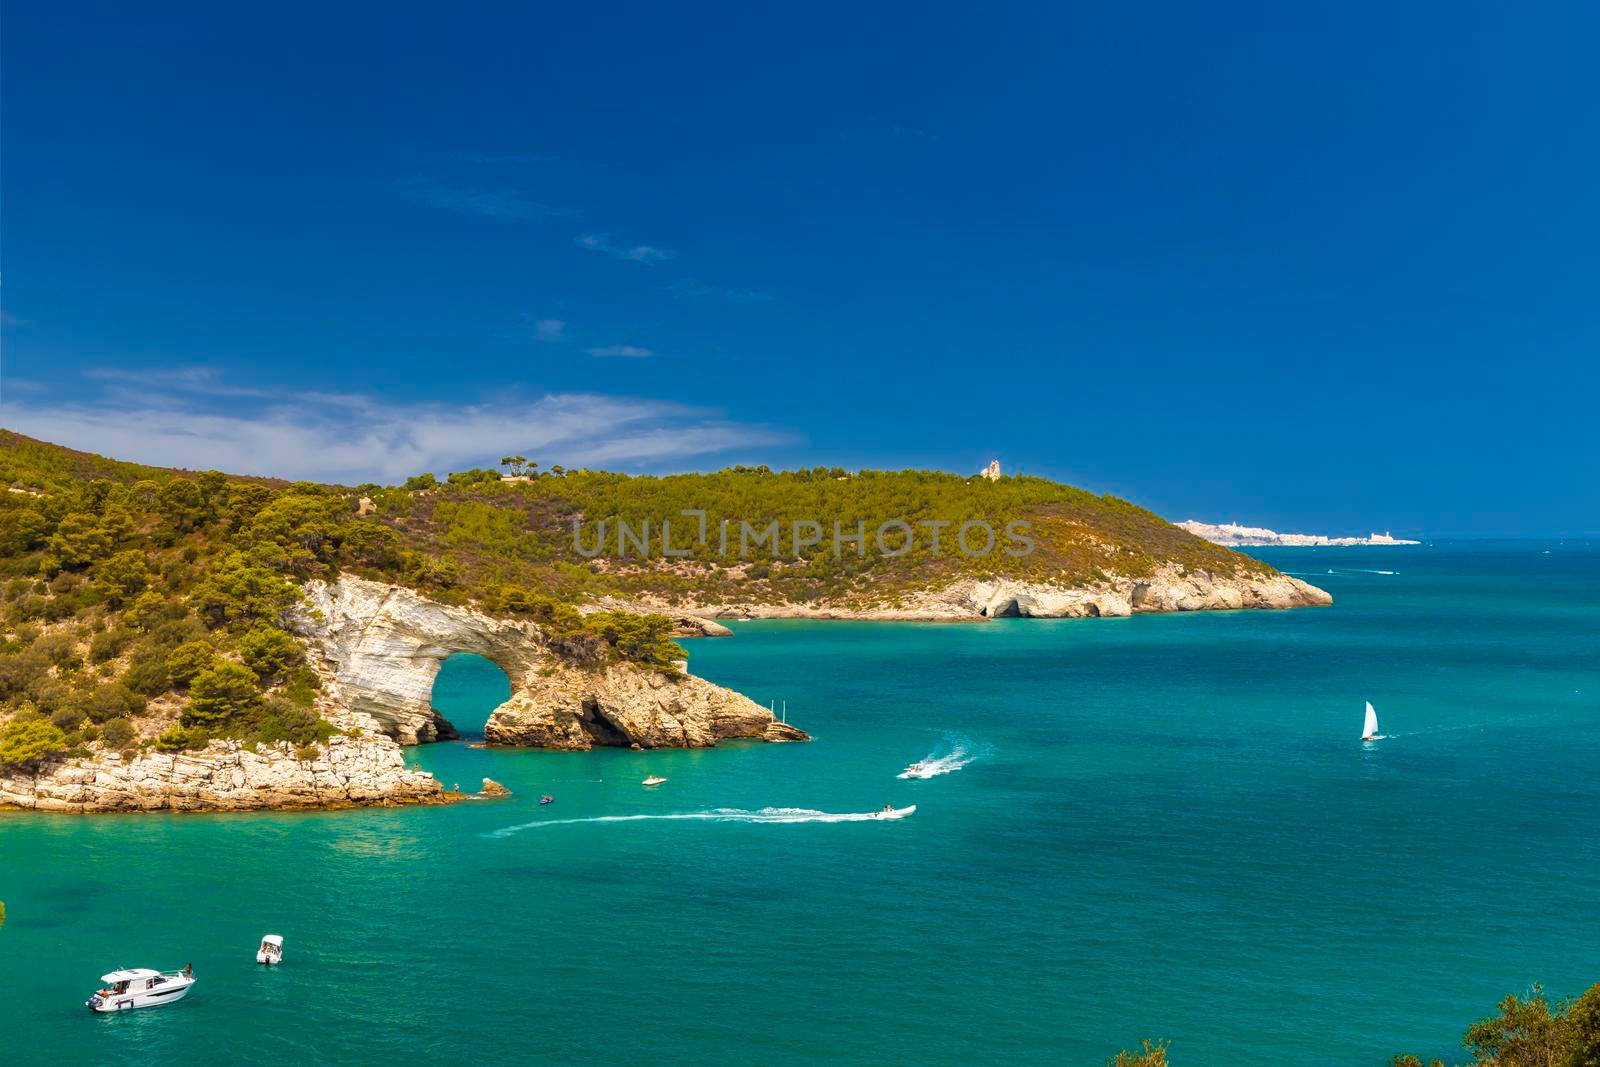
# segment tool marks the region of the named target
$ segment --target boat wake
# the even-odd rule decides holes
[[[765,824],[834,823],[899,820],[916,811],[915,804],[907,807],[883,811],[855,813],[832,813],[803,808],[771,807],[754,810],[722,808],[699,812],[599,816],[579,818],[538,820],[504,828],[487,833],[484,837],[503,838],[525,830],[566,825],[619,823],[653,821],[684,821],[735,822]]]
[[[988,745],[974,745],[965,741],[956,741],[948,753],[941,755],[931,753],[896,776],[900,779],[927,779],[957,771],[990,752]]]

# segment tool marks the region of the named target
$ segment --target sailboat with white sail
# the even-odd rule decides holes
[[[1362,738],[1363,742],[1370,742],[1382,739],[1384,735],[1379,734],[1377,715],[1372,703],[1368,701],[1365,706],[1365,714]]]

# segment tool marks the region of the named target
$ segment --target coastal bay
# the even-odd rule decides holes
[[[999,620],[981,625],[734,620],[735,639],[691,644],[697,672],[758,701],[783,701],[812,743],[647,751],[548,752],[468,747],[507,684],[484,660],[447,661],[435,699],[468,738],[404,750],[447,785],[491,777],[514,790],[510,800],[330,813],[82,817],[0,813],[1,974],[15,990],[14,1022],[66,1060],[185,1059],[247,1032],[241,1062],[363,1062],[406,1056],[503,1060],[805,1063],[848,1055],[958,1064],[1001,1044],[1013,1058],[1091,1064],[1142,1036],[1168,1036],[1178,1063],[1374,1063],[1402,1048],[1449,1056],[1464,1025],[1505,993],[1536,981],[1572,993],[1593,982],[1595,869],[1600,561],[1594,548],[1553,543],[1263,551],[1277,567],[1311,573],[1339,599],[1337,611],[1161,614],[1119,619]],[[173,1010],[98,1020],[80,1008],[89,982],[111,965],[195,963],[197,991]],[[832,814],[874,811],[887,802],[919,806],[899,823],[761,822],[768,807]],[[894,779],[905,764],[963,746],[972,762],[926,783]],[[136,922],[103,902],[111,878],[151,893]],[[250,961],[255,941],[268,930],[286,935],[287,963],[268,972]],[[1376,701],[1391,739],[1367,748],[1355,740],[1364,698]],[[488,1025],[487,1006],[516,1004],[516,1026]],[[596,1004],[631,1025],[591,1027]],[[658,791],[639,787],[647,772],[669,779]],[[662,1011],[663,989],[685,1010]]]

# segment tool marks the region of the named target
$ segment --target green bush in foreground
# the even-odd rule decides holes
[[[24,721],[13,721],[0,728],[0,764],[35,768],[47,758],[64,753],[68,747],[67,736],[59,727],[47,720],[36,719]]]
[[[1461,1043],[1473,1056],[1466,1067],[1600,1067],[1600,982],[1579,996],[1552,1003],[1537,984],[1523,997],[1509,995],[1498,1004],[1498,1013],[1470,1025]],[[1106,1062],[1108,1067],[1169,1067],[1167,1042],[1144,1040],[1138,1053],[1124,1050]],[[1387,1067],[1446,1067],[1444,1061],[1434,1058],[1426,1061],[1412,1054],[1392,1056]]]

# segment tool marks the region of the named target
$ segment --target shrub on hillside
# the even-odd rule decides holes
[[[298,707],[281,698],[273,697],[268,699],[257,726],[252,734],[253,739],[267,743],[287,742],[300,746],[324,743],[338,732],[334,727],[313,713]]]
[[[209,735],[203,727],[174,725],[154,739],[153,744],[158,751],[170,753],[202,748],[210,741]]]
[[[249,720],[261,705],[257,676],[245,666],[229,661],[220,661],[210,668],[196,675],[190,685],[190,700],[182,714],[183,725],[214,728],[243,723]]]
[[[135,729],[128,718],[116,718],[107,722],[101,730],[100,739],[108,748],[119,750],[126,750],[137,737]]]
[[[129,664],[121,679],[133,692],[149,697],[165,692],[172,686],[172,680],[168,671],[167,652],[158,645],[145,641],[134,647],[129,657]]]
[[[144,711],[146,699],[122,682],[109,682],[80,695],[77,704],[92,722],[102,724],[116,718],[136,716]]]
[[[189,685],[198,674],[211,668],[215,660],[215,648],[207,641],[189,641],[173,649],[165,658],[167,671],[173,683],[181,687]]]
[[[62,730],[49,721],[36,719],[22,720],[15,719],[0,729],[0,764],[31,768],[36,768],[47,759],[65,752],[68,747],[68,739]]]
[[[268,625],[258,624],[242,637],[239,644],[239,651],[244,664],[264,682],[271,683],[285,676],[289,669],[298,664],[302,658],[302,651],[297,641],[285,631]]]

